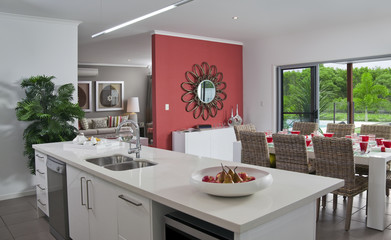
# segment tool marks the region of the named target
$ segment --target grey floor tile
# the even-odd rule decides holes
[[[48,232],[38,232],[40,233],[35,233],[27,235],[22,236],[14,239],[17,240],[55,240],[55,238]]]
[[[353,213],[351,218],[352,220],[361,222],[366,223],[366,212],[365,207],[364,209],[360,209],[360,210],[354,213]]]
[[[20,237],[25,235],[29,235],[42,232],[49,232],[49,226],[48,221],[43,218],[39,218],[39,219],[22,223],[16,224],[9,226],[9,229],[12,234],[15,238]]]
[[[340,217],[345,218],[346,214],[346,206],[338,203],[337,208],[334,212],[333,208],[333,204],[332,203],[328,203],[325,208],[321,208],[320,211],[321,212],[325,213],[323,214],[328,214],[333,216],[337,216]],[[361,209],[354,206],[352,208],[352,215]]]
[[[4,223],[9,226],[12,225],[21,223],[38,219],[37,212],[35,209],[30,209],[32,210],[25,211],[7,215],[2,216]]]
[[[35,209],[27,202],[25,201],[23,202],[19,202],[16,204],[9,205],[3,206],[0,207],[0,216],[8,215],[11,214],[26,211]]]
[[[30,200],[32,199],[30,198],[35,198],[35,195],[29,195],[31,196],[27,196],[18,198],[4,200],[0,201],[0,207],[13,205],[17,205],[21,203],[25,203],[29,201]]]
[[[391,226],[391,215],[386,215],[385,218],[385,222],[386,226]]]
[[[337,223],[344,221],[344,218],[338,216],[334,216],[329,214],[327,214],[320,212],[318,223],[320,225],[325,225],[325,226],[329,225],[333,226]]]
[[[385,230],[388,232],[383,232],[367,228],[365,223],[352,220],[351,223],[350,230],[345,232],[345,221],[340,222],[332,225],[331,224],[319,222],[317,225],[317,235],[316,240],[327,240],[331,239],[335,240],[366,239],[364,240],[371,239],[381,239],[388,234],[389,230]]]
[[[6,226],[2,226],[4,227],[0,227],[0,240],[13,240],[13,238],[11,234],[7,228]]]
[[[5,226],[5,225],[1,217],[0,218],[0,228],[4,226]]]
[[[37,200],[36,195],[34,195],[26,197],[26,199],[33,207],[35,210],[37,207]]]

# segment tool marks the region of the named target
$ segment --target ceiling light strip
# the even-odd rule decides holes
[[[92,38],[94,38],[111,32],[127,26],[133,24],[151,17],[162,13],[173,9],[177,7],[192,1],[194,0],[183,0],[176,3],[166,7],[147,14],[132,20],[126,22],[108,29],[98,33],[92,35]]]

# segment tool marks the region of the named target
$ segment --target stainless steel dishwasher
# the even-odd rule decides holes
[[[66,165],[67,164],[61,161],[50,156],[48,156],[47,161],[48,192],[49,206],[50,218],[49,216],[50,232],[57,240],[70,239],[69,234],[68,210],[67,197]]]

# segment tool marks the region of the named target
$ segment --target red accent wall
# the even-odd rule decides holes
[[[231,44],[201,40],[192,39],[155,34],[152,37],[152,65],[153,87],[152,91],[153,97],[154,146],[159,148],[172,150],[172,131],[190,128],[200,124],[211,124],[215,126],[226,123],[231,114],[231,108],[234,107],[234,116],[236,113],[236,104],[239,104],[239,113],[243,118],[243,74],[242,51],[242,45]],[[205,121],[201,117],[197,119],[193,119],[193,113],[185,111],[186,103],[182,102],[181,97],[185,92],[181,88],[181,83],[186,81],[185,74],[186,71],[192,71],[192,67],[195,63],[201,65],[202,62],[206,62],[210,65],[216,65],[218,72],[223,72],[223,80],[227,85],[225,91],[227,95],[227,99],[223,101],[224,106],[222,110],[218,111],[216,116]],[[169,110],[165,111],[165,104],[169,104]]]

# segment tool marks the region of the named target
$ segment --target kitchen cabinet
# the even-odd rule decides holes
[[[125,240],[139,239],[148,240],[152,239],[152,218],[151,220],[152,207],[151,200],[140,196],[134,193],[118,188],[117,193],[117,205],[118,227],[118,239]]]
[[[36,172],[35,177],[36,185],[37,207],[38,215],[42,215],[44,214],[48,216],[49,216],[49,209],[47,181],[47,169],[46,165],[47,159],[47,155],[41,152],[37,151],[35,151],[35,166]]]
[[[118,234],[117,235],[116,194],[116,186],[109,183],[103,180],[71,166],[67,165],[67,183],[69,218],[69,225],[70,235],[72,239],[77,240],[92,239],[96,240],[103,239],[116,239]]]
[[[233,161],[233,144],[236,140],[236,138],[233,127],[226,127],[224,128],[218,128],[206,129],[198,131],[189,132],[181,131],[175,131],[172,133],[173,151],[181,152],[189,154],[197,155],[203,157],[207,157],[219,159],[224,160]]]

